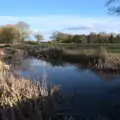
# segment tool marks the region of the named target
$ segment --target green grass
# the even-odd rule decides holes
[[[77,43],[79,44],[73,43],[67,43],[69,44],[63,43],[53,43],[55,44],[47,43],[42,43],[38,44],[36,43],[34,44],[27,44],[28,46],[39,47],[57,47],[65,49],[79,49],[79,52],[82,48],[82,50],[85,49],[87,50],[88,48],[88,50],[93,49],[97,49],[102,46],[106,48],[109,52],[112,52],[115,53],[113,52],[120,53],[120,43],[107,43],[97,44],[99,43],[93,44],[94,43],[86,44],[81,44]]]
[[[112,52],[115,53],[113,52],[120,53],[120,43],[100,43],[102,44],[98,43],[96,43],[92,44],[94,43],[86,44],[81,44],[77,43],[79,44],[75,43],[53,43],[55,44],[50,43],[46,42],[48,43],[40,43],[38,44],[37,42],[33,41],[26,41],[24,45],[24,46],[28,46],[31,47],[29,46],[34,47],[56,47],[68,49],[81,49],[79,50],[84,49],[89,49],[87,50],[92,49],[96,49],[101,46],[105,47],[109,52]],[[0,43],[0,48],[3,48],[9,46],[11,45],[1,44]],[[20,46],[19,44],[18,48]],[[16,46],[17,48],[17,45]]]

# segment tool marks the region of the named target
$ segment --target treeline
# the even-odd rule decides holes
[[[36,43],[38,43],[45,38],[43,38],[43,37],[39,32],[35,32],[31,30],[29,25],[25,22],[19,22],[15,24],[9,24],[1,26],[0,27],[0,43],[8,43],[13,44],[26,42],[24,41],[28,40],[26,41],[30,40],[31,42],[33,41],[31,38],[32,35],[32,38],[34,37],[36,41]]]
[[[81,44],[88,43],[120,43],[120,34],[114,34],[100,33],[91,33],[87,35],[85,34],[78,34],[74,35],[58,32],[56,33],[54,33],[52,37],[51,37],[54,41],[62,43],[83,43]]]

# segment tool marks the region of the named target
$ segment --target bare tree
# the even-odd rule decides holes
[[[37,32],[34,36],[36,39],[39,44],[40,42],[40,41],[44,39],[42,35],[38,33]]]
[[[21,38],[19,38],[23,41],[29,37],[30,31],[30,26],[25,22],[22,21],[18,22],[15,26],[19,28],[21,36]]]
[[[110,14],[115,14],[119,15],[120,13],[120,0],[108,0],[106,4],[107,7]]]

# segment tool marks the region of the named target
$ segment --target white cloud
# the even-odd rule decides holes
[[[105,17],[89,17],[77,15],[42,15],[40,16],[32,16],[24,17],[6,16],[0,16],[0,25],[9,24],[13,24],[19,21],[24,21],[28,23],[31,27],[31,29],[36,30],[34,31],[39,31],[46,36],[47,36],[46,38],[50,35],[55,31],[61,31],[71,33],[81,33],[98,32],[114,32],[119,33],[120,31],[120,18],[118,17],[109,17],[111,16]],[[88,29],[70,29],[69,31],[69,28],[90,28]]]

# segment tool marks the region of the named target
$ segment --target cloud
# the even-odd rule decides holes
[[[105,17],[89,17],[77,15],[42,15],[40,16],[28,16],[24,17],[14,16],[0,16],[0,25],[10,24],[14,24],[20,21],[24,21],[28,23],[31,27],[31,29],[42,34],[44,34],[46,39],[48,39],[48,35],[49,36],[55,31],[65,32],[73,34],[77,34],[95,32],[112,32],[119,33],[120,31],[120,17],[109,17],[111,16]]]
[[[90,30],[91,28],[92,27],[84,26],[77,26],[79,27],[74,27],[64,28],[64,30],[70,30],[68,31],[79,30]]]

